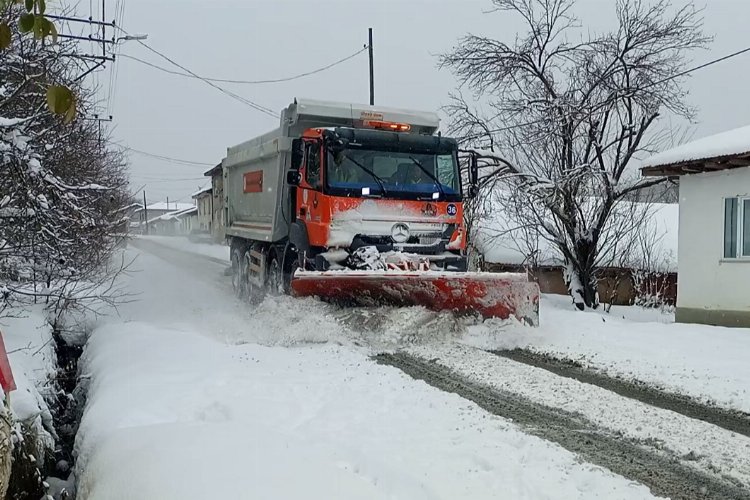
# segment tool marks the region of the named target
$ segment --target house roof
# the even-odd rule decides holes
[[[209,184],[209,186],[203,188],[197,191],[190,196],[194,199],[197,198],[204,194],[210,193],[212,192],[212,188]]]
[[[168,204],[165,202],[158,202],[147,205],[147,210],[162,211],[175,211],[186,210],[190,208],[196,206],[192,203],[188,203],[170,202]],[[138,211],[142,210],[142,207],[138,210]]]
[[[222,165],[223,164],[219,163],[211,169],[205,172],[203,176],[212,177],[217,174],[222,172]]]
[[[715,171],[750,166],[750,126],[745,126],[693,141],[652,156],[645,161],[641,170],[643,176],[675,176]]]
[[[147,222],[150,224],[157,221],[163,221],[176,220],[188,215],[190,215],[197,212],[197,206],[190,206],[189,208],[180,210],[173,211],[151,219]]]

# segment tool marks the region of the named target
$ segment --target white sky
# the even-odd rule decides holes
[[[436,111],[447,102],[447,94],[456,84],[450,72],[437,70],[437,55],[451,48],[460,36],[471,31],[510,41],[521,25],[509,13],[483,13],[493,6],[488,0],[213,0],[125,0],[125,17],[121,24],[129,33],[148,33],[147,43],[201,76],[251,80],[283,77],[318,68],[352,53],[366,44],[368,26],[374,28],[376,104]],[[113,138],[124,145],[156,154],[215,164],[224,156],[226,148],[278,126],[277,121],[230,98],[198,80],[169,75],[124,57],[116,62],[118,76],[109,112],[113,117]],[[688,85],[691,102],[700,108],[698,123],[691,132],[697,137],[750,123],[750,102],[746,90],[750,67],[750,53],[695,73]],[[259,85],[222,84],[225,88],[278,112],[296,97],[359,102],[368,101],[368,64],[366,52],[356,58],[323,73],[286,83]],[[207,181],[199,179],[208,167],[177,165],[130,153],[133,190],[145,184],[149,201],[171,200],[190,201],[190,194]],[[696,64],[750,46],[746,23],[750,16],[750,2],[744,0],[705,0],[705,32],[716,37],[709,50],[694,54]],[[585,24],[597,30],[613,22],[614,2],[610,0],[579,0],[577,10]],[[168,67],[168,63],[131,40],[122,45],[122,52]],[[101,97],[106,100],[110,69],[96,76],[103,87]],[[116,0],[106,0],[110,20]],[[87,15],[88,7],[81,2],[78,14]]]

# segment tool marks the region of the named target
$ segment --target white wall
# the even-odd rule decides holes
[[[680,208],[678,257],[679,263],[677,307],[750,312],[750,259],[742,261],[723,260],[724,214],[724,197],[750,196],[750,166],[738,169],[712,173],[682,176],[680,180]]]

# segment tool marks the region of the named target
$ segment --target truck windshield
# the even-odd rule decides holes
[[[369,188],[371,195],[408,199],[433,198],[436,192],[442,199],[455,201],[460,198],[460,186],[455,155],[357,149],[347,149],[336,154],[329,153],[326,169],[327,186],[332,194],[351,196],[362,196],[362,188]]]

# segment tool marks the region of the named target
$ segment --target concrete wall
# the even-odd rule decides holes
[[[659,296],[661,303],[668,305],[674,305],[677,297],[677,273],[653,273],[638,280],[634,280],[632,270],[620,268],[606,268],[599,271],[600,276],[598,290],[600,301],[604,303],[611,303],[615,305],[633,305],[639,299],[643,301],[649,297]],[[542,293],[561,295],[569,294],[563,275],[563,268],[555,266],[545,266],[538,269],[533,275],[529,272],[529,279],[537,282]],[[525,272],[523,266],[485,263],[482,270],[492,272]]]
[[[196,229],[210,233],[212,229],[213,212],[212,201],[212,192],[205,192],[196,197],[196,204],[198,209],[197,216],[197,225]]]
[[[724,197],[750,197],[750,167],[737,169],[710,173],[683,176],[680,181],[680,210],[678,258],[679,262],[679,286],[676,319],[682,322],[694,322],[732,326],[750,326],[750,258],[740,259],[723,259],[724,229]]]
[[[212,226],[212,235],[215,241],[220,242],[224,240],[225,236],[224,230],[225,226],[224,199],[223,179],[221,171],[217,175],[213,175],[212,180],[213,205]]]

